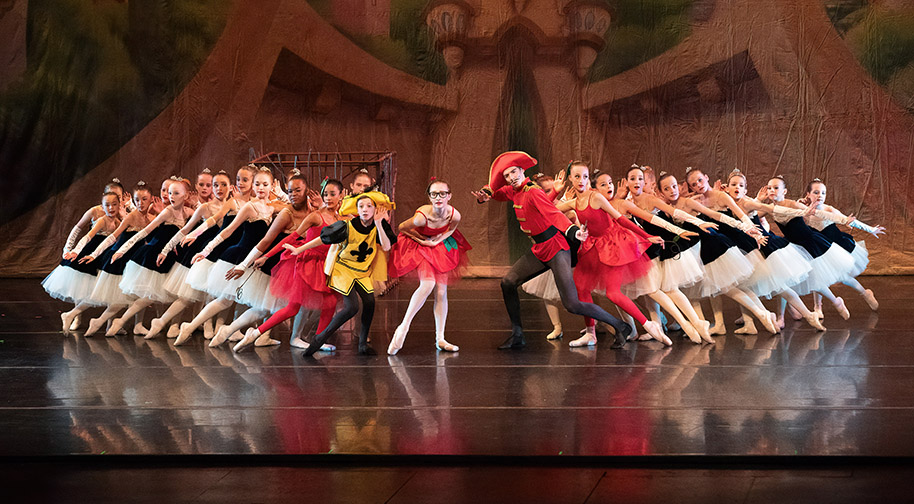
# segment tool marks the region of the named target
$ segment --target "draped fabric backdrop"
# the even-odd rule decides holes
[[[682,176],[686,166],[700,167],[715,179],[738,167],[748,175],[751,195],[774,174],[784,175],[795,199],[814,176],[828,182],[829,202],[871,224],[884,224],[890,231],[880,240],[868,238],[872,273],[914,273],[914,177],[914,0],[191,0],[0,0],[0,165],[3,169],[0,209],[0,276],[43,275],[57,263],[68,231],[86,209],[99,202],[104,183],[117,176],[128,188],[141,179],[155,187],[174,173],[192,178],[204,167],[232,171],[255,155],[270,152],[396,150],[398,221],[422,203],[429,176],[448,180],[464,218],[461,228],[474,247],[470,258],[478,274],[497,274],[525,244],[510,223],[510,209],[502,204],[476,205],[469,192],[485,183],[492,158],[505,149],[526,149],[540,159],[540,172],[555,173],[574,157],[620,178],[633,161]]]

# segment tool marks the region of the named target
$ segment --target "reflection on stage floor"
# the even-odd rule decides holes
[[[721,336],[715,345],[696,346],[677,336],[669,349],[656,342],[629,343],[624,350],[611,350],[604,335],[596,348],[569,349],[570,334],[582,327],[582,320],[564,313],[565,340],[545,341],[550,328],[540,301],[527,297],[522,300],[529,344],[523,351],[499,352],[494,347],[508,335],[508,323],[496,280],[467,280],[451,289],[447,339],[460,346],[460,353],[436,352],[430,303],[418,314],[403,350],[397,356],[357,357],[350,332],[337,335],[338,352],[305,358],[287,345],[288,327],[280,330],[284,345],[233,353],[229,347],[210,349],[199,334],[188,346],[176,347],[165,337],[149,340],[131,336],[85,338],[80,331],[65,337],[59,331],[59,313],[69,306],[48,298],[35,280],[0,280],[0,382],[4,383],[0,419],[0,451],[5,455],[128,454],[329,454],[598,455],[910,455],[914,446],[914,368],[914,343],[907,320],[913,277],[866,277],[881,303],[878,314],[871,312],[859,297],[840,287],[853,316],[847,322],[826,307],[825,333],[789,319],[782,335]],[[371,343],[382,355],[415,286],[406,282],[378,301]],[[734,306],[726,305],[728,322],[738,315]]]

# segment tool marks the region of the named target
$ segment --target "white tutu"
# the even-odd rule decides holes
[[[544,273],[522,284],[521,289],[525,292],[539,298],[550,301],[557,302],[561,301],[560,295],[556,286],[553,273],[551,269],[547,269]]]
[[[125,294],[119,285],[123,275],[115,275],[102,270],[98,274],[96,283],[87,301],[92,304],[103,306],[109,306],[130,305],[137,297]]]
[[[164,284],[167,278],[167,274],[158,272],[145,268],[135,262],[131,261],[126,265],[119,285],[122,291],[126,294],[149,299],[159,302],[168,303],[174,301],[175,297],[164,288]]]
[[[239,303],[244,304],[254,309],[262,310],[273,313],[286,306],[287,301],[276,297],[271,294],[269,286],[271,277],[258,269],[254,269],[253,272],[247,271],[240,279],[235,279],[228,283],[232,286],[232,294],[229,298]],[[240,287],[240,297],[238,291]]]
[[[60,265],[55,268],[42,282],[42,286],[50,296],[62,300],[78,304],[88,299],[96,283],[96,276],[87,273],[81,272],[69,267]]]
[[[660,290],[663,273],[663,269],[659,258],[653,258],[651,261],[651,267],[646,274],[632,282],[622,286],[620,290],[625,296],[633,300],[641,296]]]
[[[191,302],[201,301],[204,297],[205,293],[192,287],[188,282],[187,279],[191,269],[179,263],[176,262],[168,274],[163,286],[170,293],[178,298],[184,299]]]
[[[867,268],[869,261],[868,250],[864,241],[856,241],[855,244],[856,245],[852,252],[850,253],[854,260],[854,269],[850,272],[850,276],[855,277],[859,275]]]
[[[207,285],[210,271],[214,263],[206,259],[204,259],[193,264],[190,268],[185,280],[191,287],[199,291],[205,292]]]
[[[678,257],[663,260],[660,262],[662,274],[660,285],[661,291],[670,291],[674,289],[686,288],[696,284],[701,281],[705,274],[703,265],[700,259],[700,250],[701,244],[700,242],[685,250],[679,253]]]
[[[752,263],[742,252],[738,247],[731,247],[722,255],[710,263],[704,265],[705,271],[705,276],[701,282],[691,288],[692,293],[689,297],[695,299],[713,296],[728,291],[748,279],[753,273]]]
[[[794,287],[807,279],[812,268],[808,260],[808,254],[795,244],[791,243],[787,246],[775,251],[768,256],[763,263],[759,264],[747,282],[754,293],[758,296],[770,299],[773,295],[785,289]]]
[[[828,250],[818,258],[812,258],[808,252],[801,248],[801,251],[809,261],[811,265],[811,270],[807,279],[793,287],[799,295],[805,295],[811,292],[822,290],[851,277],[850,274],[855,267],[854,258],[838,244],[832,243]]]
[[[225,277],[229,270],[233,269],[237,265],[220,259],[213,263],[209,269],[204,291],[215,298],[225,297],[234,299],[235,294],[235,290],[242,281],[241,279],[227,281]],[[195,288],[199,288],[192,284]]]

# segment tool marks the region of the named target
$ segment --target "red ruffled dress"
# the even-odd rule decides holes
[[[433,278],[437,283],[446,284],[452,283],[460,278],[463,270],[467,263],[466,253],[472,248],[458,229],[448,239],[432,247],[422,245],[411,238],[401,233],[391,251],[388,267],[388,276],[392,278],[400,277],[412,273],[416,274],[420,279]],[[453,216],[453,207],[447,221],[443,226],[435,228],[425,226],[414,229],[418,234],[430,238],[446,232]],[[427,218],[420,210],[416,212],[420,214]]]
[[[582,244],[578,252],[578,261],[574,271],[574,281],[579,290],[594,291],[618,290],[620,286],[631,282],[646,275],[652,267],[651,261],[645,251],[653,244],[647,239],[649,235],[645,232],[638,233],[623,226],[602,209],[593,208],[588,204],[584,210],[575,210],[580,221],[587,226],[588,238]]]
[[[292,255],[290,250],[284,250],[279,261],[271,271],[270,291],[275,296],[286,300],[292,303],[298,303],[310,309],[318,309],[322,307],[325,297],[334,294],[327,285],[327,276],[324,272],[325,260],[331,245],[321,244],[298,255]],[[321,231],[327,224],[321,215],[321,226],[313,226],[308,229],[304,238],[297,241],[293,246],[300,246],[320,236]]]

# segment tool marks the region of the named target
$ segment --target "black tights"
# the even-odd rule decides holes
[[[373,292],[367,292],[357,281],[348,294],[344,296],[342,309],[336,313],[324,329],[314,337],[313,341],[305,352],[305,355],[311,355],[317,351],[337,329],[357,314],[359,309],[358,297],[362,299],[361,328],[359,335],[359,353],[370,353],[367,343],[368,335],[373,318],[375,306],[375,298]]]
[[[565,309],[570,313],[592,318],[608,324],[613,327],[618,334],[625,335],[630,331],[630,327],[595,304],[580,301],[573,281],[570,251],[560,251],[552,259],[545,263],[536,258],[530,250],[516,262],[502,280],[501,285],[504,300],[512,325],[512,334],[522,334],[518,288],[523,283],[543,273],[548,269],[552,270],[557,288]]]

